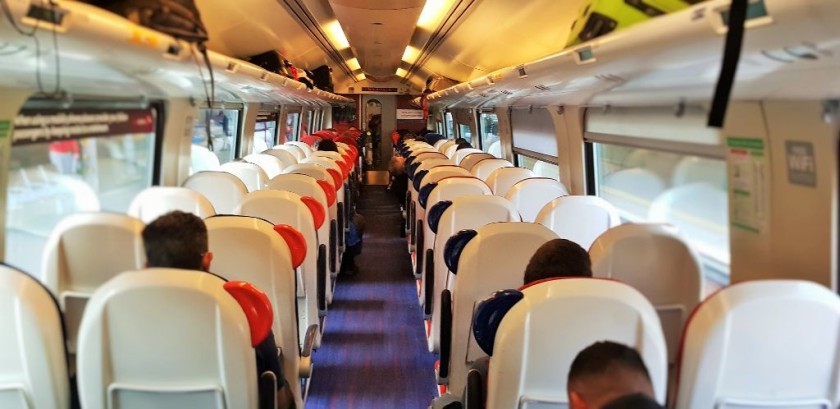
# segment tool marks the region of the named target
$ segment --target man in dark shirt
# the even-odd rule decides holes
[[[574,242],[564,239],[554,239],[543,244],[530,259],[524,274],[524,284],[526,285],[536,281],[561,277],[592,277],[590,258],[588,252]]]
[[[637,351],[625,345],[609,341],[601,341],[593,344],[578,353],[570,367],[567,385],[570,409],[647,408],[656,408],[660,406],[652,399],[654,392],[648,371],[641,357]]]
[[[208,250],[208,236],[206,227],[202,219],[192,214],[179,211],[174,211],[161,216],[147,225],[142,232],[147,261],[147,267],[158,267],[205,271],[209,272],[209,268],[212,260],[212,254]],[[277,356],[277,347],[274,341],[274,333],[270,331],[263,341],[255,347],[255,351],[257,366],[257,380],[264,371],[270,371],[275,375],[278,384],[277,395],[277,409],[295,408],[294,399],[283,375],[282,365]]]

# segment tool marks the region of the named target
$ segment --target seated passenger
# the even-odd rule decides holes
[[[355,212],[348,224],[349,228],[345,236],[345,242],[346,246],[342,258],[341,273],[349,276],[353,276],[357,274],[359,270],[355,262],[355,257],[361,253],[363,245],[363,238],[365,226],[365,222],[364,217]]]
[[[142,233],[148,267],[176,268],[190,270],[209,271],[212,255],[208,250],[208,235],[206,227],[202,219],[192,214],[179,211],[173,211],[161,216],[147,225]],[[274,334],[270,331],[264,340],[255,347],[257,370],[257,378],[266,371],[273,372],[278,382],[277,397],[277,405],[278,409],[295,408],[294,399],[283,375],[282,364],[277,357],[277,347],[274,340]]]
[[[569,277],[592,277],[591,262],[588,252],[574,242],[564,239],[554,239],[540,246],[527,264],[524,276],[524,284],[527,285],[536,281],[552,278]]]
[[[603,406],[602,409],[664,409],[661,405],[653,399],[644,394],[634,394],[632,395],[628,395],[612,401]]]
[[[653,399],[653,388],[646,366],[637,351],[625,345],[609,341],[601,341],[593,344],[578,353],[571,365],[568,376],[567,387],[570,409],[578,409],[657,408],[661,406],[650,406],[646,399],[639,399],[638,395],[642,395],[642,398]],[[648,406],[642,405],[644,401]]]
[[[317,143],[316,148],[319,151],[324,151],[339,152],[338,147],[336,143],[332,140],[328,139],[322,139]]]

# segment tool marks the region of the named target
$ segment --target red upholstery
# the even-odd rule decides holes
[[[251,344],[255,347],[263,341],[268,335],[271,329],[273,318],[273,312],[269,298],[265,294],[250,283],[239,281],[231,281],[224,284],[224,288],[238,303],[241,307],[246,317],[249,324],[251,336]]]
[[[307,249],[307,245],[305,239],[301,233],[292,226],[284,224],[279,224],[274,226],[274,230],[279,233],[286,243],[290,250],[293,268],[298,268],[305,260]]]
[[[309,209],[312,214],[315,227],[316,230],[320,228],[323,224],[325,220],[326,216],[326,211],[323,207],[318,200],[310,196],[302,196],[301,200]]]

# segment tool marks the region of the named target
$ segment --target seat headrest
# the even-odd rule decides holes
[[[307,245],[304,237],[300,231],[289,225],[283,224],[274,225],[274,230],[284,239],[290,251],[292,264],[292,267],[296,269],[303,263],[307,252]]]
[[[410,166],[415,163],[415,161],[417,157],[416,155],[412,155],[405,159],[405,166]]]
[[[250,283],[239,281],[231,281],[224,284],[224,288],[237,302],[241,307],[247,319],[250,329],[251,343],[254,348],[261,343],[269,335],[273,321],[273,312],[269,298],[265,294]]]
[[[307,207],[311,213],[313,217],[314,226],[316,230],[320,228],[323,224],[325,220],[326,216],[326,211],[321,203],[316,199],[310,196],[302,196],[301,200]]]
[[[418,201],[422,208],[425,209],[428,201],[429,196],[433,190],[437,187],[438,183],[429,183],[421,188],[418,195]]]
[[[422,179],[426,176],[425,175],[429,173],[429,170],[423,170],[415,174],[414,178],[412,182],[414,187],[416,191],[419,191]]]
[[[495,292],[483,300],[479,302],[477,307],[473,316],[473,336],[480,348],[489,356],[493,355],[494,342],[497,330],[502,320],[509,310],[525,296],[520,290],[507,289]]]
[[[412,163],[411,165],[407,167],[408,171],[407,174],[409,179],[413,180],[414,177],[417,170],[421,164],[422,163]]]
[[[470,230],[462,230],[450,237],[447,241],[444,248],[444,261],[448,268],[453,274],[457,274],[458,265],[460,256],[463,250],[466,246],[478,233],[474,230],[468,229]]]
[[[448,200],[443,200],[445,201],[440,201],[432,206],[428,211],[426,216],[427,220],[427,224],[433,233],[437,234],[438,227],[440,220],[447,209],[452,205],[452,201]]]
[[[327,206],[331,206],[335,203],[337,195],[336,191],[330,183],[324,180],[316,180],[317,184],[321,187],[325,194],[327,198]]]
[[[328,172],[331,176],[333,180],[335,189],[336,191],[340,189],[343,185],[343,175],[338,171],[332,168],[328,168],[327,170]]]

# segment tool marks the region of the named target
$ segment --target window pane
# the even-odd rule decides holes
[[[481,144],[482,150],[495,156],[498,158],[502,158],[500,144],[498,116],[494,113],[480,113],[479,122],[479,127],[481,139]]]
[[[295,141],[299,140],[298,134],[299,130],[300,113],[296,112],[292,113],[288,113],[286,119],[286,124],[283,141]]]
[[[436,121],[436,132],[440,134],[443,134],[444,130],[443,127],[443,123],[440,121]]]
[[[707,274],[728,274],[729,254],[727,170],[725,161],[651,150],[601,144],[595,144],[596,177],[599,195],[616,206],[624,219],[630,221],[666,222],[675,226],[700,254]]]
[[[537,176],[544,177],[548,177],[559,181],[559,167],[555,164],[543,161],[527,156],[519,154],[517,156],[518,166],[527,168],[533,171]]]
[[[258,117],[255,126],[255,130],[253,136],[252,153],[259,153],[275,145],[275,139],[278,113],[265,114],[261,113]]]
[[[132,133],[139,130],[125,130],[131,133],[96,136],[80,134],[68,139],[50,141],[45,137],[34,143],[20,143],[19,136],[26,131],[24,126],[16,127],[9,165],[10,170],[6,214],[7,225],[6,236],[5,261],[35,275],[40,273],[41,254],[49,235],[56,224],[67,215],[83,211],[110,211],[124,213],[135,195],[151,184],[154,155],[154,132]],[[153,110],[145,111],[151,129],[154,123]],[[27,114],[24,110],[18,118]],[[112,124],[110,130],[118,128]]]
[[[472,144],[472,139],[471,130],[469,126],[464,124],[459,124],[459,137],[464,139],[471,144]]]
[[[305,121],[301,124],[301,130],[300,135],[303,136],[308,135],[313,127],[313,111],[309,110],[310,111],[306,111],[305,117]]]
[[[446,112],[445,115],[445,122],[446,132],[445,136],[448,138],[452,139],[453,138],[455,133],[453,117],[451,112]]]
[[[210,125],[210,136],[212,140],[212,151],[220,163],[231,162],[234,158],[234,147],[239,121],[240,110],[222,109],[209,109],[203,108],[199,110],[193,133],[193,165],[198,168],[192,168],[193,172],[205,170],[205,166],[197,163],[196,157],[206,158],[206,152],[211,151],[207,139],[208,134],[206,128],[208,116]],[[212,168],[212,162],[206,161],[198,161],[202,163],[208,162],[207,167]]]

